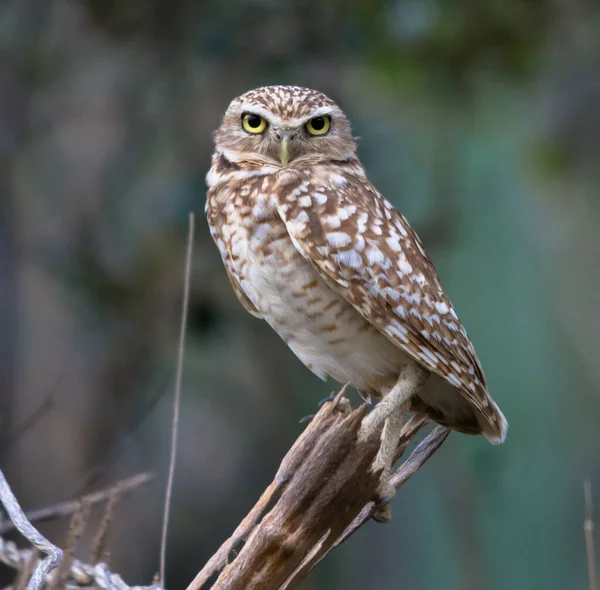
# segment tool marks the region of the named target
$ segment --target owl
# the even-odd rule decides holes
[[[383,427],[381,445],[375,465],[389,474],[404,412],[420,413],[453,430],[474,435],[482,434],[494,445],[503,441],[508,427],[505,418],[488,393],[482,366],[421,242],[402,214],[371,185],[361,164],[348,119],[338,105],[319,91],[293,86],[272,86],[251,90],[231,102],[214,137],[215,147],[207,180],[206,213],[211,232],[236,295],[247,311],[268,323],[310,371],[319,377],[353,385],[366,400],[381,400],[362,422],[365,437]]]

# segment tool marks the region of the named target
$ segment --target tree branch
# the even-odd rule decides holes
[[[324,405],[286,455],[273,481],[233,534],[219,549],[189,585],[187,590],[205,590],[212,578],[218,574],[212,590],[286,590],[295,587],[329,552],[337,547],[373,516],[381,499],[377,495],[380,474],[369,469],[379,448],[379,435],[375,434],[367,440],[359,440],[358,433],[367,407],[363,405],[353,411],[342,389],[333,402]],[[396,491],[422,466],[441,445],[448,435],[448,430],[438,426],[419,444],[410,456],[393,474],[392,481]],[[398,459],[417,433],[427,423],[423,417],[413,417],[405,424],[397,452]]]

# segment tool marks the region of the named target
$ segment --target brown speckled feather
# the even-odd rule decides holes
[[[292,170],[280,175],[280,182],[275,193],[278,198],[278,209],[295,244],[332,288],[339,292],[359,313],[409,356],[456,387],[483,415],[493,429],[500,433],[502,429],[496,406],[488,396],[483,371],[470,341],[440,283],[438,276],[419,239],[406,220],[367,180],[358,161],[331,169],[326,166],[312,166],[310,171]]]

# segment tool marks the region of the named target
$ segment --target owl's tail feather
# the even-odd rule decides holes
[[[484,412],[481,412],[459,395],[449,397],[435,394],[430,390],[421,392],[411,400],[411,411],[427,415],[429,419],[452,430],[465,434],[474,435],[483,435],[492,444],[497,445],[504,442],[508,427],[508,422],[496,404],[488,397],[488,404]]]
[[[502,444],[505,440],[508,428],[508,423],[505,417],[497,405],[492,399],[488,397],[489,406],[486,413],[481,415],[480,422],[483,434],[490,443],[494,445]]]

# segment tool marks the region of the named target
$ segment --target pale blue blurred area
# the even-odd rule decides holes
[[[0,7],[0,461],[26,508],[52,503],[148,468],[158,473],[154,484],[120,503],[110,539],[111,565],[131,583],[149,583],[158,566],[158,542],[170,431],[171,407],[188,211],[195,211],[197,227],[178,464],[169,551],[168,588],[184,587],[254,504],[303,426],[297,422],[338,386],[309,373],[264,322],[247,315],[235,298],[204,220],[204,180],[212,148],[211,137],[230,99],[262,84],[291,83],[317,88],[331,94],[349,114],[369,178],[402,211],[421,236],[483,363],[491,392],[511,423],[506,444],[494,448],[484,440],[455,434],[398,495],[390,525],[369,524],[319,566],[302,585],[304,590],[423,589],[587,588],[587,574],[583,530],[583,479],[588,476],[600,498],[600,311],[600,108],[600,11],[594,3],[468,3],[404,0],[368,2],[314,1],[281,3],[252,0],[200,3],[67,1],[7,0]],[[57,543],[63,542],[67,523],[55,523],[43,529]]]

